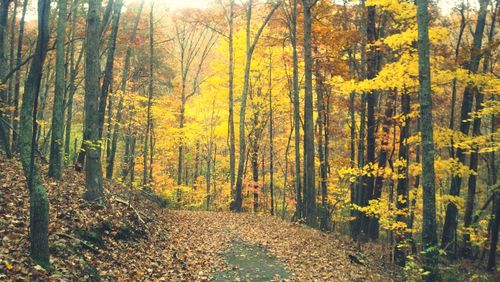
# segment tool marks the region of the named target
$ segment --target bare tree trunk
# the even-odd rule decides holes
[[[121,95],[119,99],[116,118],[111,139],[111,148],[109,151],[109,155],[107,155],[106,178],[108,179],[112,179],[116,152],[118,139],[118,135],[120,130],[120,123],[122,122],[123,114],[122,112],[123,108],[124,97],[127,89],[128,73],[130,63],[130,59],[132,52],[132,46],[128,45],[127,47],[121,81]],[[137,12],[136,16],[134,20],[134,24],[129,38],[129,42],[134,42],[136,38],[137,29],[142,11],[144,6],[145,0],[142,0]]]
[[[65,103],[64,99],[64,95],[66,87],[65,78],[65,64],[64,60],[65,50],[66,27],[67,9],[67,0],[58,0],[58,7],[57,33],[56,46],[56,64],[55,85],[54,100],[52,116],[52,131],[50,149],[50,158],[48,175],[56,179],[60,180],[62,177],[63,152],[62,150],[64,134],[64,107]]]
[[[272,93],[272,55],[270,55],[269,62],[269,107],[270,115],[269,130],[270,162],[270,186],[271,206],[271,210],[270,212],[273,217],[275,212],[274,207],[275,200],[274,197],[274,157],[273,136],[274,138],[273,131],[273,116]]]
[[[18,129],[19,104],[20,92],[20,86],[21,74],[20,70],[17,70],[15,76],[14,92],[13,103],[14,109],[12,117],[13,134],[12,139],[12,151],[16,151],[18,147],[18,136],[16,132]],[[17,47],[16,58],[16,65],[20,65],[22,58],[22,47],[24,38],[24,34],[25,18],[28,2],[28,0],[24,0],[20,22]]]
[[[85,115],[84,126],[84,135],[83,145],[85,152],[86,159],[85,164],[85,181],[86,191],[83,197],[89,201],[103,201],[103,196],[100,141],[99,134],[98,125],[99,89],[99,85],[100,63],[99,65],[100,23],[99,10],[101,6],[101,0],[89,0],[85,52],[85,88],[84,111]]]
[[[4,82],[3,81],[7,71],[8,64],[6,50],[6,45],[8,29],[8,23],[9,5],[12,0],[1,0],[0,4],[0,81]],[[4,149],[6,154],[8,158],[11,158],[12,156],[10,149],[10,135],[8,125],[1,121],[0,126],[0,143]],[[7,89],[3,89],[3,86],[0,90],[0,109],[5,109],[7,105],[8,97]],[[0,110],[0,118],[4,120],[8,120],[7,113]]]
[[[459,255],[455,252],[456,248],[456,232],[458,224],[458,208],[454,203],[449,202],[446,209],[445,221],[442,235],[441,248],[447,251],[450,259],[455,259]],[[477,73],[481,56],[481,50],[483,34],[486,20],[487,8],[489,0],[480,0],[480,9],[477,21],[476,28],[474,35],[473,44],[471,52],[471,59],[469,69],[472,73]],[[464,91],[462,102],[461,115],[460,132],[465,135],[468,135],[470,127],[469,115],[472,109],[473,100],[473,96],[477,89],[474,85],[467,85]],[[460,187],[463,179],[459,176],[454,176],[452,180],[450,191],[450,195],[456,196],[460,196]],[[462,148],[457,148],[456,156],[460,162],[460,163],[465,164],[466,156]]]
[[[432,103],[430,63],[430,48],[428,28],[429,19],[428,14],[428,4],[427,0],[417,0],[418,41],[419,85],[419,90],[422,149],[426,153],[422,155],[422,169],[423,203],[423,217],[422,238],[424,251],[423,260],[423,268],[428,274],[423,276],[424,281],[440,281],[440,277],[438,265],[438,255],[437,240],[435,182],[434,163],[434,148],[433,131],[432,108]]]
[[[313,113],[312,76],[312,56],[311,43],[312,21],[312,10],[314,5],[311,0],[303,0],[304,22],[304,49],[305,71],[305,85],[304,120],[304,217],[307,224],[313,227],[317,225],[316,204],[315,173],[315,164],[314,127]]]
[[[37,126],[36,117],[43,65],[46,57],[49,37],[49,21],[50,5],[49,0],[38,0],[38,34],[35,55],[32,60],[27,79],[25,85],[20,118],[19,145],[20,145],[19,152],[25,175],[28,180],[28,187],[30,191],[30,241],[31,245],[30,250],[33,261],[45,268],[49,267],[48,229],[49,215],[49,204],[47,194],[43,185],[43,182],[35,161],[36,139]]]
[[[249,0],[246,15],[246,59],[244,75],[244,80],[241,100],[239,130],[239,153],[238,170],[236,182],[236,188],[234,200],[230,205],[231,211],[242,212],[242,194],[243,176],[245,163],[246,149],[245,120],[246,110],[246,103],[248,94],[250,74],[252,55],[263,30],[276,10],[280,6],[281,2],[277,2],[272,8],[270,12],[267,15],[253,39],[253,41],[250,40],[251,21],[253,0]]]
[[[150,31],[149,29],[150,46],[149,79],[149,90],[148,94],[147,115],[147,121],[145,138],[143,154],[143,185],[147,187],[150,180],[148,177],[148,171],[147,167],[148,163],[148,141],[151,142],[150,137],[150,133],[152,121],[152,113],[151,111],[154,88],[154,75],[153,71],[154,55],[154,15],[153,11],[154,7],[154,3],[152,2],[150,12]]]

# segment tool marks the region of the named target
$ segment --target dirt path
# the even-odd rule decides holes
[[[195,273],[195,279],[202,279],[206,277],[218,281],[278,281],[282,280],[303,281],[391,281],[389,270],[382,268],[379,262],[369,256],[364,259],[365,265],[351,264],[347,254],[359,254],[348,244],[334,237],[306,227],[281,221],[280,219],[250,214],[237,214],[222,212],[204,212],[170,211],[165,214],[165,224],[174,224],[169,228],[169,237],[175,247],[169,251],[176,253],[179,263]]]
[[[5,160],[0,157],[0,253],[0,281],[78,281],[82,280],[121,281],[273,281],[395,281],[394,268],[387,268],[376,254],[358,254],[351,244],[339,239],[338,235],[329,235],[307,227],[283,221],[275,217],[255,215],[248,213],[173,211],[160,207],[152,201],[138,198],[133,201],[134,209],[129,209],[122,202],[127,197],[114,182],[105,182],[107,201],[105,205],[94,205],[83,200],[81,196],[84,192],[84,176],[71,170],[65,172],[64,180],[60,182],[44,179],[50,202],[49,244],[52,268],[48,272],[33,264],[29,256],[28,228],[29,216],[29,201],[21,166],[17,160]],[[352,264],[348,258],[351,253],[363,259],[364,265]],[[139,213],[143,220],[138,220]]]

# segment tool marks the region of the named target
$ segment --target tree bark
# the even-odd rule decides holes
[[[21,72],[17,69],[15,76],[14,92],[13,103],[14,109],[12,117],[13,134],[12,137],[12,151],[16,151],[18,147],[18,135],[16,132],[18,129],[19,104],[20,90]],[[24,38],[24,34],[25,18],[28,2],[28,0],[24,0],[20,22],[17,47],[16,58],[16,66],[21,65],[22,55],[22,47]]]
[[[86,191],[83,198],[90,201],[103,201],[103,195],[101,161],[101,142],[99,136],[99,122],[97,113],[99,109],[99,80],[100,68],[99,64],[100,24],[99,10],[101,6],[101,0],[89,0],[89,4],[87,20],[87,26],[85,50],[85,86],[84,109],[85,116],[84,125],[84,134],[83,146],[86,158],[85,165],[85,183]]]
[[[117,146],[118,140],[118,136],[123,116],[122,112],[123,108],[124,97],[127,89],[128,73],[130,63],[130,59],[132,52],[132,46],[128,44],[125,56],[124,64],[121,81],[121,95],[118,102],[116,120],[115,122],[111,139],[111,147],[107,156],[106,175],[106,179],[112,179],[113,175],[114,166]],[[134,20],[134,25],[129,38],[129,42],[134,42],[136,38],[137,29],[142,11],[144,6],[145,0],[143,0],[138,8],[136,16]]]
[[[314,107],[313,109],[312,80],[312,56],[311,43],[312,21],[312,9],[314,5],[311,0],[303,0],[304,24],[304,50],[305,72],[305,91],[304,114],[304,208],[304,215],[305,221],[308,225],[313,227],[317,225],[316,210],[315,168],[314,124],[313,115]]]
[[[447,251],[450,259],[455,259],[457,256],[456,247],[449,247],[456,244],[456,233],[458,222],[458,207],[453,203],[451,202],[447,205],[441,243],[441,248]],[[473,40],[473,44],[471,52],[471,58],[469,67],[469,71],[473,73],[477,73],[481,56],[481,50],[483,34],[486,20],[487,8],[489,0],[480,0],[480,8]],[[469,120],[473,102],[473,96],[477,89],[474,85],[467,85],[464,91],[461,110],[460,122],[460,132],[467,136],[470,128],[470,122]],[[449,195],[455,196],[459,196],[462,181],[462,177],[458,176],[453,176]],[[466,156],[462,148],[457,148],[456,156],[461,164],[465,164]]]
[[[49,204],[47,195],[38,169],[35,163],[36,137],[37,126],[36,117],[43,65],[46,57],[49,37],[49,24],[50,0],[38,0],[38,34],[35,55],[32,60],[27,79],[25,85],[20,118],[19,145],[20,156],[25,176],[28,180],[28,187],[30,191],[30,241],[31,245],[30,250],[31,256],[35,263],[40,265],[45,268],[49,267],[48,229],[49,215]]]
[[[440,276],[438,266],[438,254],[436,226],[436,200],[435,193],[434,150],[432,107],[431,81],[430,64],[430,46],[428,28],[429,19],[428,12],[428,0],[417,0],[418,41],[419,88],[420,112],[422,147],[422,151],[426,153],[422,155],[422,175],[423,197],[423,217],[422,238],[424,251],[423,260],[423,268],[428,274],[423,276],[424,281],[440,281]]]
[[[260,37],[265,27],[278,7],[280,6],[281,2],[277,2],[272,8],[270,12],[267,15],[254,37],[252,42],[250,41],[251,21],[253,0],[249,0],[246,15],[246,60],[244,74],[244,80],[242,93],[240,110],[239,133],[239,154],[238,169],[236,183],[235,196],[233,201],[230,205],[230,210],[237,212],[242,212],[242,194],[243,176],[245,163],[246,149],[245,120],[246,110],[246,103],[248,94],[250,74],[252,55]]]
[[[60,180],[62,177],[63,152],[62,150],[64,134],[64,95],[66,86],[65,81],[65,64],[64,60],[65,50],[66,27],[67,9],[67,0],[58,0],[58,7],[57,31],[56,48],[56,62],[55,85],[55,90],[52,117],[52,131],[50,149],[50,155],[48,175],[56,179]]]
[[[405,162],[405,166],[399,166],[397,171],[398,177],[396,192],[397,195],[396,200],[396,207],[399,212],[396,219],[399,222],[405,223],[405,226],[409,225],[408,221],[408,217],[403,215],[404,213],[408,213],[409,204],[408,203],[409,199],[408,194],[408,167],[410,159],[409,158],[409,149],[407,144],[407,140],[410,136],[410,122],[409,118],[410,108],[410,95],[405,92],[401,97],[401,113],[403,116],[403,120],[400,126],[399,146],[398,159]],[[397,264],[403,267],[405,266],[406,262],[407,249],[406,244],[408,244],[408,235],[406,230],[396,230],[396,238],[395,259]]]

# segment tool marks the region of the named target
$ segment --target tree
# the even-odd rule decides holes
[[[473,39],[473,45],[471,51],[470,62],[468,70],[472,73],[477,73],[481,56],[481,49],[484,29],[486,20],[487,8],[489,0],[480,0],[480,8]],[[450,248],[450,245],[456,244],[456,239],[455,235],[458,224],[458,207],[451,201],[447,206],[446,210],[445,221],[442,235],[441,248],[447,250],[450,258],[456,258],[456,248]],[[470,124],[470,114],[472,110],[473,96],[477,89],[475,85],[467,85],[463,94],[460,121],[460,132],[466,136],[469,134]],[[452,180],[450,190],[450,195],[455,196],[460,196],[460,188],[463,178],[457,175]],[[457,148],[456,157],[461,164],[465,164],[465,153],[463,149]]]
[[[113,175],[114,166],[117,146],[118,144],[118,136],[123,116],[123,107],[124,97],[126,93],[127,88],[128,74],[130,62],[130,58],[132,54],[132,47],[130,44],[136,40],[137,29],[142,11],[144,6],[145,0],[143,0],[139,6],[137,12],[129,39],[129,45],[127,46],[122,74],[120,87],[121,93],[117,107],[117,111],[116,118],[111,137],[111,124],[108,130],[107,139],[111,139],[111,143],[107,149],[106,157],[107,161],[106,168],[106,179],[112,179]]]
[[[14,108],[12,116],[13,121],[12,122],[13,131],[12,142],[12,151],[16,151],[18,144],[17,139],[18,141],[18,134],[15,132],[18,128],[19,105],[20,83],[21,78],[20,77],[20,71],[18,70],[15,74],[14,91],[13,104]],[[16,66],[21,65],[22,53],[22,47],[24,38],[24,34],[25,18],[28,2],[28,0],[23,0],[23,6],[20,21],[17,46],[16,57],[15,62]]]
[[[154,66],[154,12],[153,14],[154,6],[152,2],[150,10],[150,22],[149,37],[150,41],[149,64],[149,86],[147,106],[147,119],[145,139],[144,143],[143,162],[143,185],[147,186],[150,179],[148,179],[148,171],[147,167],[148,163],[148,142],[153,143],[153,140],[150,140],[151,138],[150,132],[152,131],[152,114],[151,109],[152,105],[152,101],[154,93],[154,72],[153,74]]]
[[[260,37],[265,27],[278,7],[280,6],[281,2],[275,3],[267,15],[251,41],[251,22],[253,1],[249,0],[246,5],[246,61],[245,65],[243,86],[240,109],[239,134],[239,154],[238,169],[236,181],[236,186],[234,199],[230,206],[231,211],[242,212],[242,194],[243,176],[245,163],[246,149],[245,120],[246,108],[246,104],[249,88],[249,83],[251,64],[253,53]]]
[[[100,22],[99,12],[101,5],[101,0],[90,0],[88,9],[86,38],[85,51],[85,89],[84,110],[85,114],[83,147],[85,151],[86,158],[85,165],[85,182],[86,190],[84,198],[89,201],[102,201],[103,194],[101,162],[101,142],[99,136],[98,116],[97,115],[99,104],[99,78],[100,70],[99,57],[100,31],[101,27]]]
[[[418,39],[418,58],[420,117],[422,145],[422,150],[426,153],[422,155],[422,175],[423,197],[423,215],[422,238],[424,250],[423,261],[424,270],[428,273],[423,277],[425,281],[439,281],[440,277],[438,267],[438,256],[436,227],[436,199],[435,195],[434,146],[432,108],[431,78],[430,67],[430,53],[429,32],[428,27],[429,21],[427,0],[417,0],[417,7]]]
[[[66,85],[65,84],[65,64],[64,60],[65,52],[66,25],[67,11],[67,0],[58,0],[58,7],[57,33],[56,46],[56,70],[54,102],[52,116],[52,131],[50,149],[50,157],[48,174],[56,179],[60,180],[62,176],[62,172],[63,154],[62,150],[64,134],[64,98]]]
[[[30,251],[33,261],[46,269],[49,265],[48,231],[49,213],[49,204],[47,196],[40,173],[35,162],[36,139],[37,127],[36,118],[43,65],[46,57],[49,37],[49,30],[50,0],[38,0],[38,32],[35,53],[32,60],[25,86],[21,109],[19,135],[19,147],[20,157],[23,167],[24,173],[28,181],[28,186],[30,194]]]
[[[307,0],[303,0],[304,24],[304,50],[305,72],[305,91],[304,114],[304,192],[303,194],[304,198],[303,215],[307,224],[311,226],[317,226],[316,211],[315,171],[315,165],[314,126],[313,113],[312,76],[312,57],[311,42],[312,20],[312,10],[317,1]]]
[[[8,67],[6,49],[7,34],[8,30],[7,26],[8,21],[9,5],[12,0],[1,0],[0,5],[0,82],[3,82]],[[8,158],[12,157],[10,149],[10,136],[7,122],[6,115],[3,108],[6,108],[8,99],[7,94],[7,90],[5,86],[0,83],[0,118],[2,121],[0,124],[0,142],[4,148],[5,151]]]

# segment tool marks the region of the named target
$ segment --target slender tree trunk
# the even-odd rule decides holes
[[[438,266],[438,254],[436,226],[436,199],[435,194],[434,151],[432,108],[431,79],[430,68],[430,48],[428,28],[429,19],[428,12],[428,0],[417,0],[418,41],[419,85],[420,114],[421,126],[422,150],[426,153],[422,155],[422,169],[423,203],[423,217],[422,238],[424,251],[423,260],[423,268],[428,274],[422,277],[426,281],[440,281],[440,276]]]
[[[390,127],[391,128],[393,121],[394,107],[397,97],[397,90],[389,90],[387,99],[385,113],[382,128],[383,133],[381,143],[381,147],[378,158],[378,165],[379,171],[384,171],[386,166],[389,153]],[[373,199],[379,200],[382,194],[382,190],[384,178],[384,175],[377,174],[374,185]],[[371,224],[370,229],[370,238],[378,238],[379,228],[379,224],[377,219],[373,219],[370,223]]]
[[[56,46],[56,63],[55,86],[54,102],[52,116],[52,131],[50,149],[50,155],[48,175],[56,179],[60,180],[62,177],[63,151],[62,150],[64,134],[64,95],[66,86],[65,81],[65,64],[64,60],[65,50],[66,29],[67,7],[67,0],[58,0],[58,7],[57,33]]]
[[[311,43],[312,21],[312,13],[313,3],[309,0],[303,0],[304,22],[304,49],[305,71],[305,85],[304,120],[304,216],[306,223],[310,226],[317,226],[316,209],[315,169],[314,123],[313,117],[312,74],[312,56]]]
[[[302,197],[301,168],[300,145],[300,110],[299,87],[298,59],[297,48],[297,0],[293,0],[293,5],[291,29],[291,40],[293,60],[293,105],[294,111],[293,116],[294,132],[295,168],[295,179],[296,205],[295,218],[298,219],[302,218],[303,214],[303,207],[302,205],[303,201]]]
[[[130,59],[132,52],[132,46],[128,44],[126,52],[124,64],[121,81],[121,95],[118,102],[116,119],[111,139],[111,148],[107,157],[106,174],[106,179],[112,179],[117,146],[118,140],[118,136],[123,116],[122,110],[123,110],[124,97],[127,89],[128,73],[130,63]],[[137,29],[142,11],[144,6],[145,0],[143,0],[138,8],[136,16],[134,22],[133,28],[129,38],[129,42],[134,42],[136,38]]]
[[[13,134],[12,139],[12,151],[16,151],[18,147],[18,136],[16,132],[18,128],[19,104],[21,72],[18,70],[15,75],[14,93],[13,102],[14,109],[12,117]],[[26,9],[27,11],[28,0],[24,0],[20,22],[17,47],[16,58],[16,65],[20,65],[22,58],[22,49],[24,37],[24,32]]]
[[[376,128],[376,119],[375,115],[378,97],[377,91],[373,91],[367,95],[367,122],[366,126],[367,131],[366,142],[366,164],[375,164]],[[375,6],[368,6],[367,11],[366,28],[367,44],[373,44],[377,40],[376,27],[376,10]],[[377,61],[378,53],[375,46],[371,45],[370,49],[367,55],[367,79],[372,79],[376,77],[378,69]],[[367,206],[370,200],[374,199],[374,176],[375,172],[374,172],[364,177],[364,192],[362,206]],[[366,223],[362,225],[365,232],[372,240],[378,238],[378,220],[375,218],[367,218]]]
[[[270,161],[270,186],[271,206],[271,210],[270,212],[273,217],[275,212],[274,205],[275,201],[274,196],[274,154],[273,137],[274,139],[273,130],[273,115],[272,92],[272,55],[270,55],[269,62],[269,109],[270,113],[269,132],[269,142],[270,158],[269,163]]]
[[[493,207],[494,211],[494,215],[492,219],[491,230],[490,244],[488,260],[487,265],[487,271],[494,271],[496,264],[497,248],[499,232],[500,220],[500,193],[496,191]]]
[[[20,145],[19,152],[25,175],[28,180],[28,187],[30,191],[30,241],[31,245],[30,250],[31,256],[35,263],[40,265],[45,268],[49,267],[48,229],[49,215],[49,206],[48,197],[44,188],[41,176],[35,162],[35,155],[36,145],[35,141],[37,128],[36,117],[43,65],[46,57],[49,35],[49,21],[50,5],[49,0],[38,0],[38,34],[35,55],[32,60],[27,79],[25,85],[20,118],[19,145]]]
[[[234,198],[235,190],[235,182],[236,160],[235,134],[234,123],[234,69],[234,42],[233,38],[234,28],[233,24],[234,16],[234,0],[230,0],[230,6],[228,22],[229,28],[228,45],[229,43],[229,61],[228,72],[229,80],[228,84],[229,92],[229,117],[228,121],[229,125],[229,142],[230,164],[230,184],[231,194]]]
[[[89,201],[103,201],[103,195],[101,161],[101,144],[99,136],[98,114],[99,100],[99,79],[100,69],[99,65],[100,23],[99,11],[101,4],[101,0],[89,0],[85,52],[85,88],[84,111],[85,115],[84,126],[84,137],[83,144],[86,158],[85,165],[85,181],[86,191],[83,197]]]
[[[10,25],[10,36],[9,40],[10,45],[9,58],[9,71],[13,70],[15,66],[14,67],[15,59],[14,55],[15,47],[15,36],[16,28],[15,30],[17,14],[18,2],[19,1],[15,0],[11,18]],[[12,108],[13,105],[14,91],[13,86],[14,80],[11,76],[9,79],[8,90],[7,105]],[[10,108],[7,112],[6,121],[10,122],[9,127],[13,125],[11,119],[13,112]],[[13,146],[11,140],[11,135],[14,135],[14,132],[10,133],[11,127],[7,131],[8,135],[7,138],[9,141],[9,146],[11,147]],[[6,151],[11,151],[10,149]]]
[[[230,205],[231,211],[242,212],[242,196],[243,176],[245,164],[246,148],[245,122],[246,108],[246,103],[248,94],[251,64],[253,52],[264,29],[267,24],[276,10],[280,6],[281,2],[277,2],[272,8],[264,20],[253,39],[253,41],[250,40],[251,22],[253,0],[249,0],[246,15],[246,60],[244,74],[244,80],[241,101],[240,110],[239,133],[239,153],[238,170],[236,182],[235,196],[233,201]]]
[[[407,140],[410,136],[410,122],[409,118],[410,108],[410,95],[405,92],[401,97],[401,113],[403,116],[402,124],[400,126],[399,146],[398,159],[401,161],[405,161],[405,166],[401,165],[397,169],[398,176],[397,187],[396,207],[399,212],[396,219],[396,221],[405,223],[405,228],[408,224],[408,217],[402,215],[408,212],[409,205],[408,204],[408,176],[409,154],[409,149],[407,144]],[[396,238],[395,259],[398,265],[404,267],[406,263],[406,246],[408,238],[406,230],[396,230]]]
[[[472,248],[470,240],[470,234],[468,231],[472,223],[472,217],[474,209],[474,203],[476,191],[477,174],[470,174],[468,181],[468,187],[464,217],[464,241],[463,256],[469,258],[472,256]],[[493,10],[488,37],[488,43],[493,46],[495,31],[495,23],[496,23],[498,7],[500,2],[498,0],[497,3],[494,10]],[[470,162],[469,169],[479,174],[478,168],[479,158],[478,148],[474,148],[470,155]],[[475,117],[473,120],[473,126],[472,133],[475,138],[481,135],[481,117]],[[484,96],[478,88],[475,92],[476,102],[476,112],[482,112]],[[491,49],[487,49],[483,62],[483,72],[486,73],[490,72]]]
[[[121,11],[123,3],[123,0],[118,0],[114,5],[112,28],[111,29],[111,34],[109,38],[108,45],[106,62],[100,96],[99,100],[98,117],[99,134],[99,138],[102,139],[104,128],[104,124],[105,114],[107,106],[109,93],[113,83],[113,73],[116,43],[117,38],[120,19]],[[109,99],[109,107],[111,110],[111,99]],[[102,30],[104,26],[105,21],[100,25],[103,25]]]
[[[151,111],[154,88],[154,75],[153,71],[154,57],[154,15],[153,11],[154,7],[154,3],[152,2],[150,12],[150,28],[149,32],[150,46],[149,78],[149,90],[148,94],[147,115],[147,122],[145,138],[143,154],[143,185],[147,186],[150,180],[148,178],[148,171],[147,167],[148,163],[148,141],[151,142],[150,138],[150,134],[152,119],[152,113]]]
[[[454,203],[449,202],[446,209],[445,220],[442,236],[441,248],[447,251],[450,258],[454,260],[457,256],[455,250],[457,246],[450,248],[450,246],[456,244],[456,234],[458,222],[458,208]],[[490,0],[480,0],[480,9],[474,34],[473,44],[471,52],[471,59],[469,69],[470,72],[477,73],[481,56],[482,39],[486,21],[487,7]],[[472,110],[473,96],[477,89],[474,85],[467,85],[464,91],[462,102],[461,115],[460,132],[465,135],[468,135],[470,127],[469,116]],[[450,191],[450,195],[455,196],[459,196],[462,179],[460,176],[454,176],[452,180]],[[466,156],[462,148],[457,148],[456,156],[461,164],[465,164]]]
[[[461,18],[460,27],[457,42],[455,49],[455,64],[459,63],[458,62],[461,42],[466,25],[466,20],[464,12],[465,8],[465,4],[463,0],[460,8]],[[451,103],[450,124],[450,129],[454,130],[455,126],[455,110],[456,100],[457,84],[457,80],[458,79],[454,78],[452,84],[452,99]],[[453,143],[455,143],[452,136],[451,141],[452,146],[450,146],[450,157],[454,157],[455,155]]]
[[[365,153],[365,142],[366,120],[366,93],[362,92],[360,99],[360,122],[358,146],[357,165],[358,170],[362,170],[365,164],[364,151]],[[366,14],[365,1],[361,0],[360,6],[361,12],[360,22],[362,35],[361,40],[361,49],[360,68],[359,79],[366,79],[366,65],[367,25],[365,18],[364,20]],[[360,240],[361,228],[365,217],[363,213],[353,208],[353,213],[356,218],[351,223],[350,227],[351,237],[356,240]],[[363,196],[365,187],[364,186],[363,176],[359,173],[356,183],[353,203],[360,206],[362,205]]]
[[[3,82],[7,71],[8,71],[8,64],[6,50],[6,45],[8,29],[8,25],[9,5],[12,0],[1,0],[0,5],[0,82]],[[10,135],[8,125],[4,122],[0,122],[0,143],[4,149],[6,154],[8,158],[11,158],[12,156],[10,149]],[[0,118],[4,120],[8,120],[7,113],[1,109],[6,108],[8,99],[7,89],[4,89],[4,87],[0,87]]]
[[[316,61],[316,83],[317,105],[317,109],[318,115],[317,119],[318,131],[318,153],[320,163],[319,167],[320,175],[321,199],[321,212],[319,213],[320,221],[320,230],[327,230],[328,222],[327,192],[327,176],[326,153],[324,141],[324,137],[323,132],[326,132],[327,130],[324,125],[326,120],[326,108],[324,104],[324,87],[322,79],[323,79],[319,71],[319,61]]]

